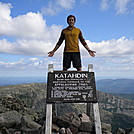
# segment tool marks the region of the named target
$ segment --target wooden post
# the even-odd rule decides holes
[[[45,134],[51,134],[52,128],[52,104],[47,104],[46,111],[46,121]]]
[[[102,134],[101,125],[100,116],[99,111],[99,107],[98,102],[94,103],[87,103],[87,115],[90,117],[92,114],[92,110],[93,108],[94,118],[95,124],[95,128],[96,134]],[[93,72],[93,65],[91,64],[88,65],[88,70],[89,72]]]
[[[92,104],[91,103],[87,103],[87,105],[86,112],[89,117],[92,115]],[[88,65],[88,70],[89,72],[93,72],[93,65],[91,64]]]
[[[46,121],[45,134],[51,134],[52,128],[52,104],[46,104]],[[53,72],[53,64],[49,64],[48,67],[48,72]]]
[[[97,103],[93,103],[94,119],[95,119],[95,128],[96,134],[102,134],[101,125],[100,117],[99,110],[98,101]]]

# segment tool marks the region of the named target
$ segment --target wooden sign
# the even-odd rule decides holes
[[[47,92],[47,103],[65,102],[65,103],[69,102],[73,103],[88,102],[97,102],[96,90],[95,81],[94,72],[82,71],[81,72],[75,71],[55,71],[53,72],[49,72],[48,75]]]

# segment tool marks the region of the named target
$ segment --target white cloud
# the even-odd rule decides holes
[[[90,48],[96,51],[97,52],[96,55],[100,57],[101,56],[114,56],[112,57],[118,56],[129,55],[133,55],[134,53],[134,40],[130,40],[125,38],[126,37],[122,37],[116,40],[114,39],[105,41],[97,42],[99,43],[87,41],[88,44]],[[84,49],[83,46],[82,49]]]
[[[109,2],[108,4],[109,0],[102,0],[101,5],[100,6],[102,10],[107,10],[109,6]]]
[[[87,0],[80,0],[80,3],[83,4],[89,1]]]
[[[49,58],[45,58],[45,60],[36,58],[24,58],[26,59],[21,60],[23,59],[19,59],[16,61],[8,62],[2,61],[0,61],[0,71],[8,71],[12,70],[19,71],[27,71],[25,70],[30,71],[36,71],[43,70],[48,68],[48,64],[50,64]],[[59,60],[53,60],[53,64],[57,66],[54,67],[57,68],[60,66],[61,68],[61,62],[60,64]]]
[[[127,10],[127,4],[131,1],[129,0],[116,0],[115,7],[116,5],[117,14],[123,14],[127,13],[128,8]]]
[[[10,15],[11,13],[10,9],[12,8],[11,4],[7,3],[9,4],[7,4],[0,2],[0,15],[1,19],[2,19],[10,20],[11,19]]]
[[[20,38],[33,39],[38,39],[48,41],[53,41],[57,40],[57,38],[61,30],[61,26],[53,25],[49,27],[46,23],[46,19],[45,21],[40,13],[27,12],[29,13],[26,14],[17,16],[17,17],[12,18],[10,15],[10,10],[11,6],[9,6],[9,4],[0,3],[0,11],[4,11],[6,15],[0,14],[0,36],[4,35],[5,36],[15,37]]]
[[[38,56],[46,57],[47,56],[47,52],[51,51],[54,47],[54,46],[51,42],[47,42],[36,40],[25,40],[27,39],[17,40],[17,41],[13,43],[8,41],[4,39],[2,40],[0,40],[0,53],[15,54],[27,55]],[[114,57],[128,55],[133,55],[134,53],[134,48],[133,43],[134,45],[134,40],[129,40],[124,37],[122,37],[116,40],[114,39],[112,40],[102,41],[97,43],[95,42],[91,42],[88,40],[86,41],[91,49],[95,50],[97,52],[96,55],[97,57],[110,56]],[[61,57],[62,53],[63,49],[62,51],[64,45],[63,44],[59,51],[58,49],[56,52],[56,57]],[[86,56],[87,58],[88,54],[83,46],[80,43],[80,48],[82,49],[82,53],[85,58]]]
[[[106,10],[110,8],[110,7],[114,7],[113,10],[115,9],[116,10],[116,14],[123,14],[132,13],[133,12],[134,2],[130,0],[102,0],[100,6],[101,10],[105,11]],[[128,8],[131,7],[133,8]]]
[[[54,16],[55,15],[61,11],[65,9],[65,10],[69,10],[73,8],[73,7],[76,2],[76,0],[53,0],[49,1],[48,5],[43,7],[41,10],[42,14],[45,15],[50,15]]]
[[[47,52],[51,50],[54,47],[51,42],[47,42],[35,40],[25,40],[27,39],[17,40],[18,41],[11,43],[13,42],[10,42],[5,39],[1,40],[0,41],[0,53],[12,54],[27,55],[43,56],[43,57],[47,55]]]
[[[29,58],[30,61],[36,61],[40,59],[37,58]]]
[[[76,0],[57,0],[57,4],[61,5],[59,6],[65,9],[72,9],[73,5],[75,4]]]
[[[44,15],[50,15],[54,16],[55,15],[61,11],[61,8],[57,5],[56,5],[54,1],[54,3],[51,1],[50,1],[47,6],[46,6],[41,9],[41,13]]]

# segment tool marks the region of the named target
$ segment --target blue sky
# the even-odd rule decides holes
[[[0,0],[0,77],[17,76],[46,76],[48,64],[53,63],[55,70],[62,70],[62,55],[64,44],[60,47],[52,58],[47,57],[47,52],[51,51],[54,47],[60,35],[61,30],[67,26],[66,17],[71,14],[75,15],[77,19],[75,26],[80,28],[86,41],[88,45],[91,49],[96,51],[96,57],[94,58],[90,57],[88,53],[80,43],[79,43],[81,51],[83,70],[88,70],[88,64],[93,64],[95,73],[97,78],[101,77],[102,78],[134,78],[134,0],[33,0]],[[76,70],[71,68],[70,70]]]

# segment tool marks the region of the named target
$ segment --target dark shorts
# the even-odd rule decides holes
[[[63,55],[63,67],[67,67],[67,69],[71,67],[71,61],[72,63],[74,68],[76,68],[81,67],[79,68],[83,67],[81,65],[81,59],[80,52],[64,52]]]

